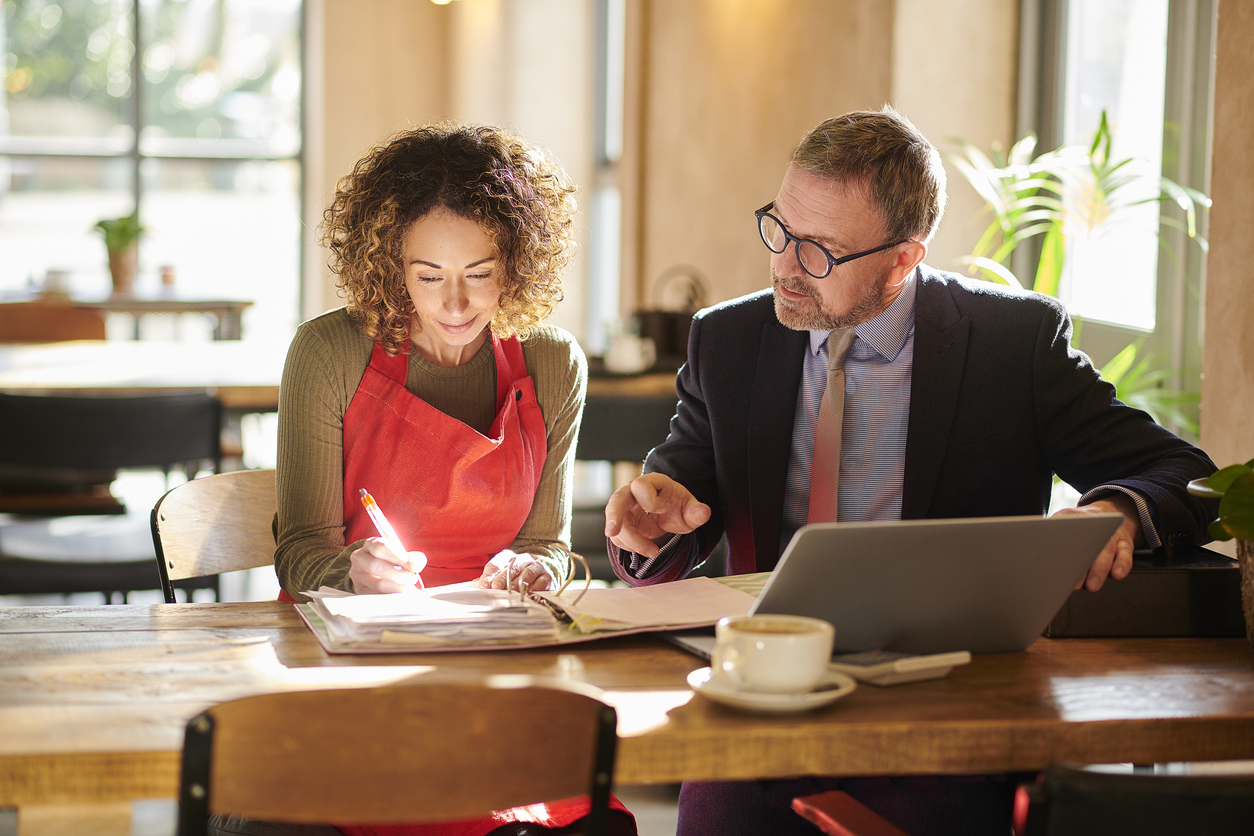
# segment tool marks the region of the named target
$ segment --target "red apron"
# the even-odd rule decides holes
[[[421,576],[427,587],[478,579],[487,561],[514,541],[532,506],[547,453],[547,433],[518,339],[503,341],[491,336],[496,365],[496,416],[487,437],[426,403],[405,388],[409,361],[408,355],[389,356],[376,342],[370,362],[343,421],[345,542],[350,543],[378,534],[359,500],[360,487],[372,493],[407,548],[424,551],[429,561]],[[576,798],[500,811],[485,819],[430,824],[336,826],[350,836],[479,836],[510,822],[532,822],[551,828],[566,826],[588,813],[588,799]],[[610,805],[625,810],[615,797]]]
[[[407,549],[424,551],[429,561],[422,573],[424,585],[433,586],[478,579],[488,559],[512,544],[531,509],[547,453],[547,433],[518,339],[503,341],[491,336],[496,365],[496,416],[487,437],[424,402],[405,388],[409,356],[389,356],[378,343],[343,421],[345,543],[352,543],[378,534],[358,498],[362,487],[372,493]]]

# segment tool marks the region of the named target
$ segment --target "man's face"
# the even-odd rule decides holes
[[[770,263],[776,315],[782,324],[796,330],[826,330],[852,326],[867,320],[882,311],[900,291],[902,285],[888,286],[889,273],[897,259],[897,247],[834,267],[824,279],[815,279],[803,270],[797,259],[795,246],[791,243],[782,254],[772,254]],[[774,213],[794,237],[816,240],[837,258],[877,247],[888,242],[880,214],[859,189],[821,178],[790,165],[775,200]]]

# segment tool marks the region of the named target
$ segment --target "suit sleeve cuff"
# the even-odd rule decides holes
[[[1148,500],[1138,492],[1118,485],[1104,485],[1093,488],[1085,493],[1079,500],[1078,505],[1085,505],[1100,499],[1102,495],[1112,492],[1119,492],[1132,499],[1137,510],[1141,531],[1145,542],[1145,546],[1151,548],[1159,548],[1162,543],[1155,526]]]

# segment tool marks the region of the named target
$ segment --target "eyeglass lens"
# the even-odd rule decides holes
[[[806,240],[796,239],[797,243],[797,257],[802,267],[813,277],[823,277],[830,271],[829,256],[816,243]],[[770,215],[762,214],[759,220],[760,234],[765,244],[772,252],[781,253],[788,247],[788,236],[781,225]]]

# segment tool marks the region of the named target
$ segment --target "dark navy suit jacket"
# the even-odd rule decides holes
[[[1054,472],[1082,493],[1103,484],[1126,486],[1146,497],[1163,543],[1202,542],[1216,505],[1187,494],[1187,481],[1209,475],[1215,468],[1204,453],[1155,424],[1145,413],[1122,404],[1085,356],[1070,347],[1071,322],[1057,299],[921,268],[917,272],[914,349],[902,507],[903,519],[1043,514],[1047,510]],[[687,362],[678,375],[679,404],[666,441],[649,454],[644,471],[668,474],[713,509],[711,520],[697,532],[697,548],[678,548],[675,559],[658,561],[645,583],[680,579],[706,557],[726,532],[729,574],[772,570],[779,557],[785,482],[797,398],[808,334],[786,328],[776,318],[769,289],[699,312],[691,327]],[[636,583],[623,569],[617,548],[609,545],[618,575]]]

